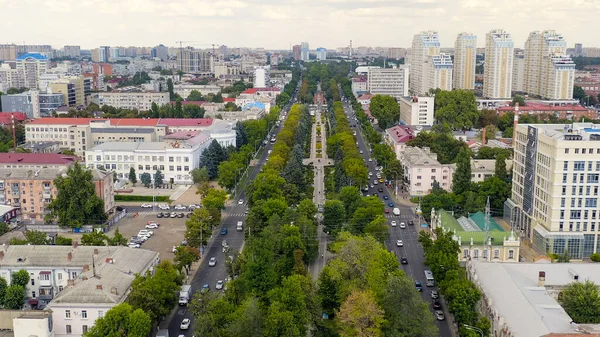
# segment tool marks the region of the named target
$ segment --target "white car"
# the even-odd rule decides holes
[[[224,281],[222,280],[218,280],[215,287],[218,291],[219,290],[223,289],[224,283]]]
[[[394,227],[396,227],[397,226],[397,222],[394,220],[391,221],[391,226]]]
[[[396,245],[398,247],[403,247],[403,241],[401,240],[397,240]]]
[[[173,246],[172,248],[172,252],[175,253],[177,250],[177,246]]]
[[[180,325],[180,329],[183,330],[188,330],[190,326],[191,322],[190,319],[186,318],[184,319],[183,319]]]
[[[364,153],[363,150],[360,150],[359,153],[362,154]]]
[[[216,257],[211,257],[209,261],[209,266],[212,267],[216,266],[216,262],[217,263]]]
[[[143,204],[139,207],[146,208],[151,208],[153,207],[152,204],[145,203]]]
[[[158,205],[159,209],[164,210],[169,210],[170,208],[170,206],[166,204],[162,204]]]
[[[406,224],[403,222],[400,223],[400,228],[403,229],[405,229],[406,228]]]
[[[241,198],[238,202],[238,205],[243,205],[244,204],[244,200],[242,199]]]
[[[159,224],[155,222],[150,222],[144,227],[147,229],[157,229],[159,226]]]
[[[139,248],[142,246],[138,243],[132,242],[129,242],[128,245],[129,248]]]
[[[369,176],[373,176],[373,173],[371,172],[368,173]]]
[[[179,204],[177,205],[175,205],[174,208],[176,210],[186,210],[186,206]]]
[[[369,158],[368,161],[371,162],[372,162],[372,158]]]

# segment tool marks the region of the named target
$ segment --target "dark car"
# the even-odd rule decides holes
[[[221,235],[227,235],[228,231],[227,228],[222,228],[220,232]]]
[[[384,195],[383,198],[384,200],[388,200],[390,198],[386,195]]]
[[[433,309],[439,310],[442,307],[440,302],[438,300],[434,300],[432,303]]]
[[[187,213],[186,216],[188,218],[190,218],[192,214],[193,213]]]
[[[419,281],[415,281],[415,287],[417,291],[422,292],[423,288],[422,283]]]
[[[378,188],[378,192],[383,192],[383,188],[379,187],[381,188]]]
[[[401,264],[408,264],[408,261],[406,257],[401,257]]]
[[[180,213],[176,216],[179,218],[182,218],[186,215],[184,213]]]
[[[394,204],[391,202],[389,202],[388,205],[390,207],[394,207]]]
[[[210,287],[209,284],[204,284],[202,287],[201,292],[204,293],[210,291]]]
[[[143,240],[140,238],[136,236],[132,236],[130,239],[130,242],[141,244],[143,243]]]
[[[408,224],[409,226],[413,226],[414,225],[414,221],[412,220],[408,220]]]
[[[433,289],[430,293],[431,298],[433,299],[437,299],[439,298],[439,294],[438,291],[434,290]]]
[[[387,214],[391,212],[390,211],[387,207],[385,210],[386,215]]]
[[[159,213],[157,213],[157,218],[163,218],[164,216],[165,215],[161,212]]]

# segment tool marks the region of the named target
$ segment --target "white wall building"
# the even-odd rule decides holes
[[[310,60],[309,43],[307,42],[302,42],[301,45],[301,60],[304,61],[308,61]]]
[[[475,82],[477,37],[470,33],[460,33],[457,37],[455,44],[454,55],[454,63],[453,86],[454,89],[462,89],[473,90]]]
[[[153,102],[160,106],[170,103],[170,97],[168,92],[162,92],[131,90],[116,90],[109,92],[100,92],[92,95],[92,101],[101,107],[105,105],[111,106],[116,108],[129,109],[144,111],[150,111]]]
[[[317,60],[321,60],[320,61],[328,59],[327,58],[327,49],[325,48],[320,47],[319,49],[318,47],[316,51],[317,55]]]
[[[221,92],[221,87],[217,85],[199,85],[193,84],[183,83],[181,84],[174,84],[173,89],[175,93],[180,95],[182,98],[186,99],[190,95],[193,90],[199,91],[202,95],[214,94],[215,95]]]
[[[512,94],[512,80],[514,49],[514,43],[510,34],[502,29],[493,30],[486,34],[486,36],[483,95],[487,98],[510,98]]]
[[[258,66],[254,68],[254,83],[253,87],[256,88],[262,88],[269,87],[271,86],[270,81],[270,66],[268,65],[266,66]]]
[[[424,94],[430,89],[425,87],[427,75],[425,66],[424,66],[428,56],[437,55],[440,53],[440,44],[438,32],[434,31],[424,31],[415,35],[413,39],[410,57],[410,88],[411,94],[419,95],[420,94]]]
[[[421,97],[416,96],[412,97],[403,97],[398,100],[400,108],[400,119],[403,124],[408,125],[432,126],[435,120],[434,117],[434,97]]]
[[[409,71],[408,66],[403,66],[398,68],[369,68],[368,72],[367,87],[369,92],[373,95],[389,95],[397,99],[408,95]]]
[[[359,93],[363,93],[367,91],[368,91],[368,83],[366,78],[352,78],[352,86],[351,84],[352,91],[355,96],[358,96]]]
[[[442,54],[428,56],[423,67],[424,73],[422,89],[426,89],[425,93],[431,89],[440,89],[446,91],[452,90],[453,63],[449,54],[441,53]]]
[[[404,182],[411,196],[420,196],[429,194],[433,186],[434,182],[438,182],[441,188],[445,190],[450,191],[452,187],[453,165],[449,164],[441,165],[437,159],[437,154],[431,152],[429,148],[421,148],[408,146],[400,154],[400,161],[404,167]]]

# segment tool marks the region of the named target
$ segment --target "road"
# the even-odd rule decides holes
[[[383,184],[378,184],[365,193],[371,195],[377,192],[380,199],[385,195],[389,196],[389,200],[382,200],[386,203],[386,208],[390,209],[390,214],[385,214],[389,227],[389,231],[390,235],[385,244],[389,251],[394,251],[399,260],[402,257],[406,257],[409,263],[405,265],[401,265],[402,270],[415,281],[421,281],[425,286],[424,277],[424,272],[427,268],[424,264],[425,259],[422,247],[418,241],[419,222],[412,207],[393,201],[393,193]],[[362,152],[368,168],[374,175],[369,179],[374,181],[376,172],[376,163],[368,161],[370,154],[369,146],[365,142],[358,127],[359,123],[353,119],[354,113],[350,103],[344,103],[344,107],[346,114],[351,121],[350,125],[358,125],[353,129],[357,131],[356,137],[359,148]],[[441,337],[452,337],[449,320],[439,321],[435,320],[439,329]],[[429,290],[438,289],[425,287],[421,295],[424,300],[431,303]],[[393,216],[391,207],[387,205],[390,201],[394,203],[394,207],[399,207],[401,214],[400,216]],[[404,245],[401,247],[396,247],[397,240],[402,240]],[[399,225],[395,227],[391,227],[391,220],[395,220]],[[400,222],[405,222],[407,225],[405,229],[400,229]],[[414,220],[414,226],[408,226],[408,220]],[[379,187],[383,189],[383,192],[378,192]],[[433,316],[433,310],[430,303],[430,308]]]

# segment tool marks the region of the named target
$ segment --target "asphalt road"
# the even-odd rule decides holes
[[[244,231],[236,232],[236,226],[238,221],[243,221],[245,225],[247,203],[245,189],[239,193],[239,198],[234,200],[233,204],[226,207],[221,226],[215,232],[215,236],[213,242],[206,247],[204,252],[202,261],[195,275],[190,284],[192,285],[192,294],[200,290],[204,284],[208,284],[212,291],[223,291],[215,288],[217,280],[224,280],[228,277],[226,269],[225,261],[228,255],[232,255],[236,251],[241,251],[244,244]],[[174,337],[182,335],[188,337],[193,336],[193,324],[194,318],[188,311],[186,306],[180,306],[175,315],[173,315],[168,325],[169,336]],[[268,151],[272,149],[273,145],[268,141],[263,151],[257,160],[257,164],[251,169],[247,183],[253,181],[264,165],[268,156]],[[192,322],[189,330],[180,330],[181,321],[185,318],[189,318]],[[225,239],[231,250],[228,254],[222,251],[222,243]],[[271,133],[277,135],[281,130],[283,125],[283,121],[279,127],[274,126]],[[209,267],[208,262],[211,257],[216,257],[217,261],[216,266]],[[229,232],[225,235],[219,235],[221,228],[227,228]],[[291,104],[284,108],[286,115],[289,111]],[[239,199],[243,201],[242,205],[238,204]]]
[[[418,242],[418,234],[419,228],[418,216],[414,214],[414,209],[405,205],[397,203],[392,200],[394,193],[383,184],[381,183],[363,193],[371,195],[377,192],[380,199],[386,203],[385,208],[390,209],[390,213],[385,215],[389,228],[390,237],[385,243],[388,250],[395,252],[399,262],[401,257],[406,257],[409,263],[405,265],[400,265],[406,274],[416,281],[421,281],[424,287],[421,294],[422,298],[430,304],[430,309],[433,316],[433,310],[431,304],[430,291],[438,288],[430,287],[425,287],[424,276],[424,272],[427,268],[424,264],[425,259],[422,247]],[[371,183],[375,179],[376,169],[375,171],[376,163],[368,161],[370,154],[369,148],[359,131],[358,122],[353,119],[354,111],[349,103],[344,103],[344,107],[346,114],[351,120],[351,125],[357,125],[355,129],[357,132],[356,138],[358,143],[359,149],[363,151],[363,156],[370,172],[374,175],[370,177]],[[441,321],[436,321],[441,337],[452,337],[449,320]],[[400,216],[395,216],[391,213],[393,209],[387,205],[390,201],[394,203],[400,210]],[[396,247],[397,240],[403,240],[403,247]],[[407,224],[405,229],[400,229],[400,222],[404,222]],[[397,221],[397,227],[391,227],[391,220]],[[408,226],[408,220],[414,220],[414,226]],[[383,200],[383,195],[388,195],[390,200]],[[383,193],[378,192],[378,188],[383,188]]]

